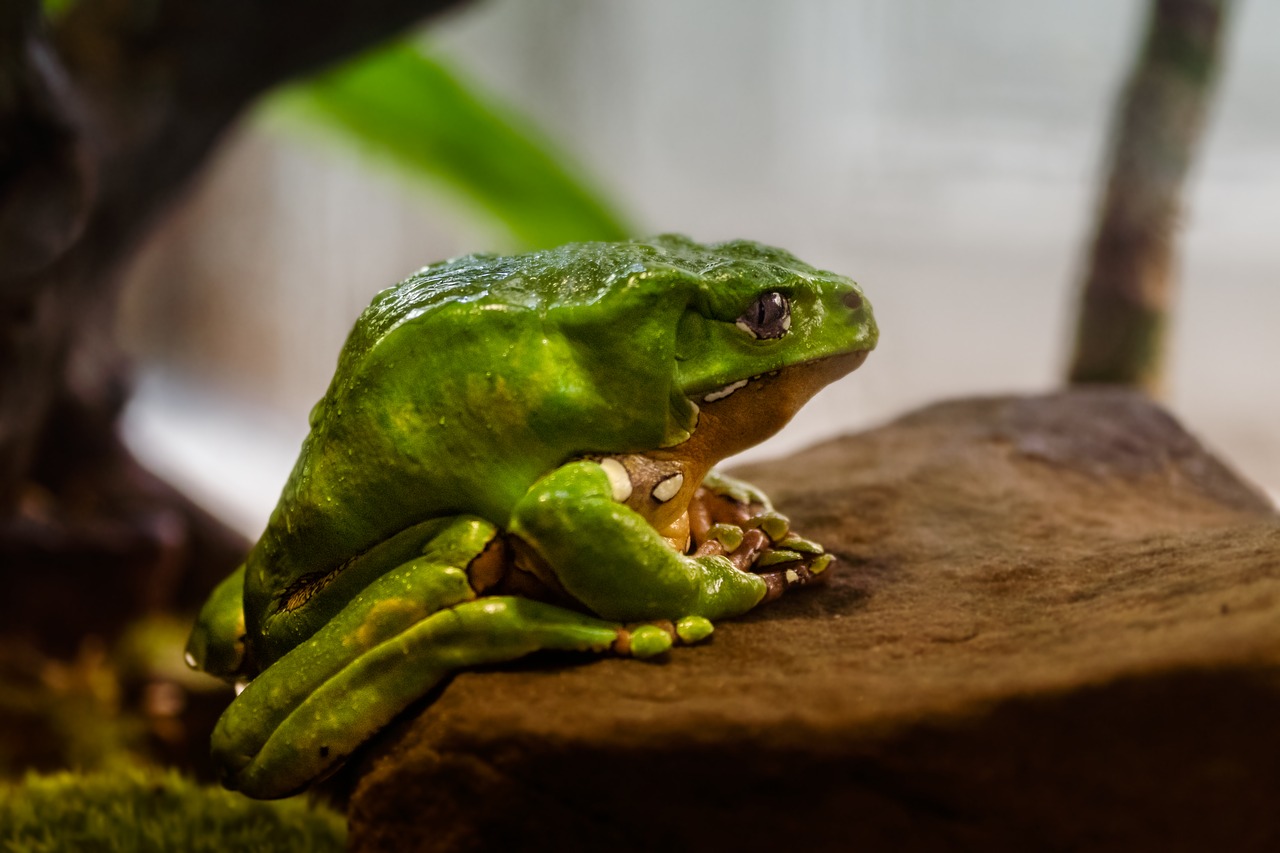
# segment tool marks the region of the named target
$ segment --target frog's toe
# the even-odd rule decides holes
[[[826,579],[826,573],[834,559],[829,553],[806,558],[804,555],[794,554],[789,561],[777,564],[777,568],[769,571],[760,571],[761,566],[757,565],[757,573],[766,583],[767,591],[761,603],[767,603],[781,597],[784,593],[793,589],[822,582]],[[787,553],[774,551],[770,553]]]
[[[642,659],[656,656],[669,650],[674,644],[675,629],[668,622],[666,627],[653,624],[644,624],[628,629],[620,630],[614,645],[614,651],[619,654]]]
[[[632,632],[631,641],[631,653],[633,657],[640,658],[654,657],[667,651],[673,646],[673,639],[668,632],[655,625],[646,625],[638,628]]]
[[[772,542],[781,542],[789,533],[789,520],[786,516],[771,509],[767,509],[754,515],[746,521],[744,526],[748,528],[757,528],[763,531]]]
[[[714,630],[713,624],[703,616],[687,616],[675,622],[675,632],[681,643],[688,645],[700,642],[710,636]]]

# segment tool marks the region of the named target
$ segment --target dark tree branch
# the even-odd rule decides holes
[[[1175,245],[1185,179],[1199,142],[1220,61],[1221,47],[1230,0],[1154,0],[1141,53],[1119,102],[1109,158],[1107,183],[1083,285],[1083,296],[1069,378],[1072,383],[1096,382],[1135,385],[1155,392],[1161,383],[1169,304],[1172,298]]]
[[[79,236],[89,204],[90,181],[68,105],[67,86],[41,25],[38,2],[7,3],[0,11],[0,283],[33,272],[61,253]]]
[[[15,574],[53,554],[77,553],[91,566],[94,554],[126,552],[121,562],[164,563],[147,552],[174,552],[173,524],[173,512],[190,528],[177,538],[200,540],[226,559],[245,545],[137,467],[116,437],[116,420],[128,394],[127,370],[112,335],[122,267],[166,207],[186,188],[228,126],[262,91],[373,45],[458,0],[368,0],[362,3],[241,0],[81,0],[51,34],[41,18],[37,0],[0,3],[0,558],[0,572]]]

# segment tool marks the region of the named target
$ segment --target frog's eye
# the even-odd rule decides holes
[[[785,295],[777,292],[769,292],[758,297],[736,321],[736,326],[756,339],[780,339],[789,330],[791,321],[789,301]]]

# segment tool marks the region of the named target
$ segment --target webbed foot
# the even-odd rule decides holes
[[[706,479],[690,504],[690,531],[694,556],[725,556],[741,571],[757,574],[767,583],[768,590],[761,604],[774,600],[790,590],[823,581],[834,559],[820,545],[792,533],[787,517],[775,511],[763,493],[749,484],[719,474]]]

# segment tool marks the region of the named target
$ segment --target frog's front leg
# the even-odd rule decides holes
[[[567,464],[539,480],[518,503],[513,514],[510,531],[536,554],[545,570],[554,575],[552,582],[602,617],[626,621],[696,616],[711,620],[744,613],[762,601],[770,589],[763,577],[743,570],[724,554],[685,555],[676,551],[644,517],[615,498],[614,487],[602,464],[584,460]]]
[[[482,552],[497,530],[479,519],[460,519],[444,535],[463,529],[447,549],[428,545],[427,553],[382,575],[309,639],[293,649],[255,678],[225,712],[213,733],[213,754],[227,785],[259,798],[285,797],[316,780],[452,672],[476,665],[509,661],[542,649],[626,652],[638,657],[666,650],[673,639],[658,627],[646,626],[632,630],[555,606],[512,596],[478,596],[467,574],[468,563]]]

